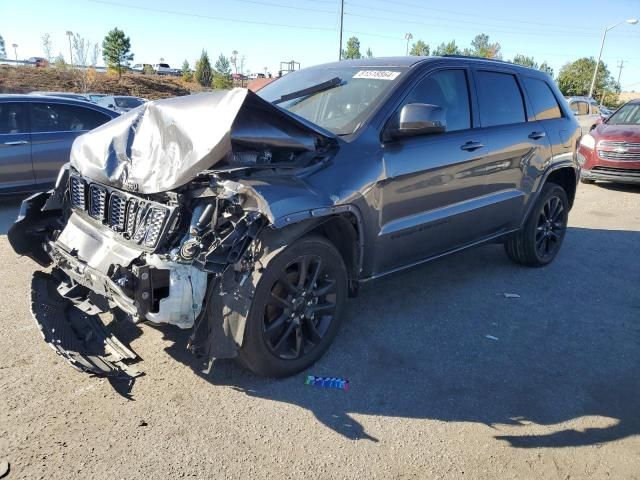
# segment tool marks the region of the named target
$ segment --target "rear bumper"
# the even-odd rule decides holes
[[[615,168],[595,167],[594,169],[588,170],[583,168],[581,172],[581,178],[594,181],[605,181],[618,183],[635,184],[640,184],[640,170]]]

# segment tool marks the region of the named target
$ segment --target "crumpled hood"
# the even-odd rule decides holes
[[[72,146],[70,164],[83,175],[97,182],[140,193],[154,193],[172,190],[189,182],[203,171],[212,167],[231,152],[232,142],[307,151],[314,150],[319,141],[335,138],[333,134],[266,101],[247,89],[237,88],[229,91],[219,91],[149,102],[77,138]]]

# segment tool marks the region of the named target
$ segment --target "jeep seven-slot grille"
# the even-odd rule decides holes
[[[106,189],[102,187],[95,185],[91,185],[89,190],[90,194],[89,210],[89,214],[93,217],[99,220],[103,220],[105,218],[106,206]]]
[[[77,177],[72,176],[70,179],[70,200],[72,208],[77,208],[82,210],[86,209],[86,200],[85,185],[83,181]]]
[[[115,230],[120,232],[124,230],[125,226],[126,210],[126,199],[124,196],[117,194],[111,194],[109,201],[109,225]]]
[[[70,176],[69,191],[71,205],[73,209],[85,211],[92,217],[120,233],[128,240],[148,248],[155,248],[164,229],[171,207],[166,207],[153,201],[149,201],[93,183],[87,183],[79,176]]]

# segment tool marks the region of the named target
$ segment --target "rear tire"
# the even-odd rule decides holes
[[[322,236],[310,235],[301,238],[277,254],[267,265],[258,282],[247,320],[243,344],[239,351],[238,360],[242,365],[258,375],[274,377],[290,376],[307,368],[317,361],[327,349],[338,331],[348,290],[347,271],[342,257],[333,244]]]
[[[505,242],[505,250],[510,259],[517,263],[528,266],[535,267],[546,266],[554,260],[561,247],[566,231],[568,218],[569,204],[567,195],[562,187],[549,181],[543,187],[529,216],[522,229]]]

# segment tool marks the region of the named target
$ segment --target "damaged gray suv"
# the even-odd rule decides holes
[[[133,364],[137,356],[104,326],[99,315],[110,311],[116,319],[174,325],[192,331],[187,348],[202,358],[236,358],[256,374],[285,377],[308,367],[324,353],[338,331],[347,297],[357,294],[359,284],[462,249],[489,242],[503,242],[509,257],[520,264],[539,267],[552,262],[562,245],[579,175],[575,152],[581,130],[555,85],[545,73],[502,62],[453,57],[405,57],[348,61],[314,67],[289,74],[256,93],[237,89],[150,102],[76,139],[69,163],[60,173],[54,190],[27,198],[8,236],[15,251],[50,269],[33,275],[31,308],[47,342],[77,368],[96,374],[130,377],[140,374]]]

